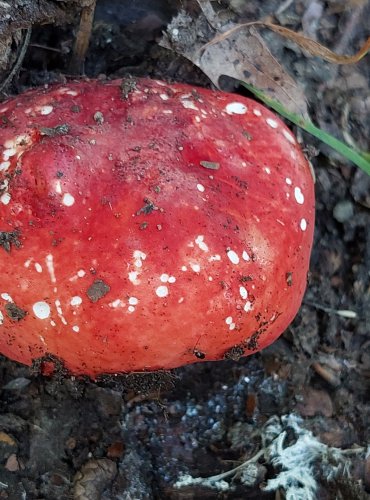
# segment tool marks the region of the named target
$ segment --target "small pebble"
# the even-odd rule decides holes
[[[346,201],[341,201],[336,204],[333,210],[333,215],[336,220],[341,223],[347,222],[348,221],[353,217],[354,213],[354,207],[352,202],[348,200],[344,200]]]

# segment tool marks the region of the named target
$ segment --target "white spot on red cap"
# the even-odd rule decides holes
[[[168,100],[169,98],[170,97],[166,94],[162,93],[161,95],[160,93],[160,98],[163,100]]]
[[[135,250],[133,253],[135,267],[140,269],[143,265],[143,260],[145,260],[147,256],[145,253],[139,250]],[[135,282],[132,278],[134,276],[131,271],[131,273],[129,273],[129,277],[130,281]],[[133,279],[136,280],[136,277]],[[134,283],[137,284],[139,283]],[[131,274],[131,278],[130,276]]]
[[[17,136],[15,142],[15,146],[24,146],[30,143],[31,142],[31,138],[29,135],[25,134],[20,134],[22,135]]]
[[[197,186],[198,191],[203,192],[205,191],[205,188],[202,184],[198,183]]]
[[[63,195],[62,202],[65,206],[70,207],[75,203],[75,199],[70,193],[66,193]]]
[[[53,106],[51,105],[44,105],[46,106],[41,106],[39,109],[41,115],[49,115],[53,110]]]
[[[33,304],[32,308],[34,313],[37,318],[42,319],[47,319],[50,315],[50,308],[49,304],[43,301],[40,301]]]
[[[40,264],[36,262],[34,265],[35,266],[35,270],[39,273],[42,273],[43,270],[41,265]]]
[[[55,301],[55,305],[57,310],[58,316],[59,316],[61,320],[64,325],[67,325],[67,321],[65,319],[63,315],[63,313],[60,300],[58,299],[56,300]]]
[[[227,255],[230,261],[235,265],[239,264],[240,259],[236,252],[232,250],[228,250]]]
[[[55,190],[58,194],[62,194],[62,188],[60,180],[57,180],[55,184]]]
[[[247,106],[242,103],[238,102],[233,102],[226,105],[225,110],[228,114],[232,115],[233,114],[244,114],[248,111]]]
[[[45,259],[45,260],[50,277],[52,283],[55,283],[56,281],[55,273],[54,268],[53,256],[52,254],[48,254]]]
[[[145,253],[139,250],[135,250],[133,253],[133,255],[134,259],[139,260],[145,260],[147,256]],[[140,267],[142,266],[137,266]]]
[[[70,305],[74,306],[78,306],[81,305],[82,301],[82,298],[79,296],[73,296],[71,300],[70,301]]]
[[[291,144],[295,144],[296,142],[295,138],[294,137],[294,136],[284,129],[283,128],[283,134],[284,136]]]
[[[253,109],[253,114],[256,116],[260,116],[262,115],[261,111],[257,109]]]
[[[246,300],[248,296],[248,292],[244,286],[240,286],[239,291],[240,291],[240,295],[243,300]]]
[[[4,160],[9,160],[9,156],[10,157],[14,156],[17,152],[18,151],[14,148],[10,148],[3,151],[3,156]]]
[[[298,204],[303,204],[304,202],[304,196],[300,188],[301,187],[295,187],[294,190],[294,195],[296,200]]]
[[[135,297],[130,297],[128,301],[130,305],[134,305],[133,306],[138,304],[139,302],[139,300]]]
[[[278,122],[275,120],[271,118],[267,118],[266,121],[266,122],[270,127],[275,129],[278,128]]]
[[[138,285],[140,284],[140,280],[138,279],[139,273],[140,272],[135,271],[131,271],[128,273],[128,277],[131,283],[135,284],[133,285]]]
[[[229,330],[234,330],[236,326],[237,325],[233,322],[233,318],[230,316],[229,316],[225,319],[225,323],[229,326]]]
[[[5,171],[9,168],[11,164],[10,161],[5,161],[0,163],[0,171]]]
[[[300,227],[302,231],[306,231],[307,227],[307,223],[306,219],[302,218],[300,222]]]
[[[191,263],[190,266],[194,272],[199,273],[201,269],[200,265],[196,263]]]
[[[184,108],[189,109],[196,110],[194,111],[199,111],[199,109],[192,101],[188,100],[182,100],[181,102]]]
[[[13,302],[13,300],[11,296],[7,293],[2,293],[1,296],[2,299],[7,301],[8,302]]]
[[[6,192],[7,193],[2,194],[2,196],[0,198],[1,203],[5,204],[3,205],[7,205],[9,204],[11,200],[11,196],[10,194]]]
[[[124,305],[124,303],[119,299],[114,300],[113,302],[109,303],[109,306],[113,308],[123,307]]]
[[[244,311],[246,312],[250,312],[248,311],[252,310],[252,305],[250,301],[247,301],[244,306]]]
[[[247,251],[245,249],[242,254],[242,256],[243,260],[248,261],[250,261],[250,257]]]
[[[75,325],[73,327],[72,325],[72,330],[77,333],[81,330],[80,329],[79,326]]]
[[[207,245],[204,241],[204,237],[203,235],[199,235],[195,240],[195,242],[199,247],[202,250],[208,253],[209,249]]]
[[[157,287],[156,291],[156,295],[161,298],[163,298],[167,296],[168,294],[168,290],[167,286],[163,286],[165,285]]]
[[[290,178],[286,178],[285,180],[286,184],[291,185],[292,185],[292,180]]]

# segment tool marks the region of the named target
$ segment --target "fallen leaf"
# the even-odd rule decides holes
[[[272,55],[263,39],[253,27],[248,30],[241,30],[238,25],[234,25],[229,22],[225,25],[218,17],[208,0],[197,0],[202,11],[194,20],[186,11],[181,11],[168,26],[167,31],[159,44],[189,59],[205,73],[216,87],[220,88],[220,77],[224,75],[239,81],[245,81],[262,90],[272,98],[283,104],[285,108],[303,117],[308,117],[307,105],[303,91]]]
[[[14,472],[19,470],[20,469],[20,465],[16,454],[12,453],[13,454],[10,454],[5,464],[5,469],[11,472]]]
[[[323,415],[330,418],[333,414],[333,404],[329,395],[326,391],[314,389],[309,387],[304,390],[303,397],[303,402],[297,405],[296,409],[300,415],[302,415],[305,417],[311,417],[317,415]]]
[[[93,459],[86,462],[76,474],[74,480],[74,500],[99,500],[104,489],[108,487],[110,483],[114,478],[117,472],[117,467],[114,461],[106,459]]]
[[[359,62],[370,50],[370,36],[356,54],[352,55],[339,55],[329,49],[316,41],[282,26],[260,21],[255,21],[247,23],[239,24],[234,26],[227,31],[219,35],[213,40],[207,43],[203,48],[204,51],[210,46],[222,42],[230,37],[234,37],[238,32],[255,27],[263,27],[271,30],[298,45],[312,56],[318,57],[329,62],[340,64],[353,64]]]
[[[16,446],[16,442],[15,441],[11,436],[6,433],[2,431],[0,433],[0,443],[11,446]]]
[[[107,450],[107,457],[110,458],[121,458],[124,452],[125,446],[124,448],[124,443],[121,441],[116,441],[109,446]]]

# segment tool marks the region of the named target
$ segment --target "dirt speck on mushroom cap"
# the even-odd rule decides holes
[[[250,354],[273,342],[291,322],[299,307],[305,287],[312,240],[314,217],[314,188],[309,166],[291,132],[274,114],[254,101],[239,96],[197,88],[195,95],[191,86],[139,79],[125,97],[122,93],[122,80],[106,83],[87,81],[31,91],[0,104],[0,111],[8,120],[0,132],[0,234],[17,234],[17,244],[4,249],[0,264],[2,280],[0,294],[0,351],[12,359],[28,364],[47,353],[57,356],[73,374],[97,374],[173,368],[188,363],[221,359],[237,345],[239,353]],[[26,313],[20,322],[11,321],[4,308],[10,301]],[[59,130],[63,125],[63,133],[43,134],[42,130]],[[90,287],[101,282],[98,295]],[[95,120],[98,112],[105,120]]]

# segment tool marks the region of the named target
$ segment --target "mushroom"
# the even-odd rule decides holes
[[[58,359],[71,374],[94,377],[106,373],[169,369],[198,361],[222,360],[252,354],[273,342],[289,326],[300,305],[305,288],[314,228],[314,185],[310,167],[292,133],[271,111],[254,101],[234,94],[147,79],[102,82],[82,81],[30,91],[0,104],[0,353],[30,366],[36,359]]]

